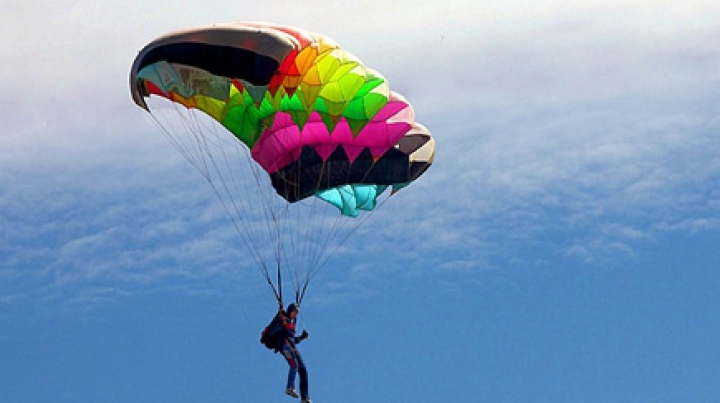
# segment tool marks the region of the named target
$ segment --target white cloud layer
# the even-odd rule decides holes
[[[194,174],[130,100],[127,88],[127,73],[137,50],[156,36],[180,27],[238,20],[272,20],[327,33],[383,73],[415,104],[419,120],[431,128],[439,143],[436,165],[417,183],[392,198],[365,227],[377,241],[359,246],[360,251],[385,258],[401,270],[411,265],[466,272],[566,258],[588,263],[635,256],[636,247],[667,231],[717,231],[720,223],[720,48],[720,6],[716,2],[600,1],[516,1],[393,2],[363,1],[353,3],[293,1],[248,2],[212,1],[199,9],[170,2],[53,2],[39,10],[29,2],[11,2],[0,17],[0,42],[3,48],[0,78],[5,94],[0,100],[4,130],[0,137],[0,270],[0,301],[10,302],[29,297],[94,299],[147,287],[189,287],[188,278],[199,288],[205,282],[242,284],[233,265],[243,260],[242,250],[226,248],[236,238],[210,193],[197,190],[205,185],[199,177],[189,185],[186,181]],[[352,276],[370,278],[372,269],[359,266]]]

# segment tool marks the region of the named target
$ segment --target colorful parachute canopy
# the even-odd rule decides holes
[[[315,195],[338,207],[343,214],[355,217],[361,209],[372,210],[379,195],[388,187],[398,190],[418,178],[434,161],[435,143],[427,129],[414,121],[413,107],[400,95],[391,91],[386,80],[332,40],[324,36],[299,29],[262,23],[239,23],[179,31],[159,38],[147,45],[135,59],[130,76],[132,98],[141,108],[148,109],[145,98],[155,94],[190,109],[199,109],[221,124],[250,149],[252,157],[268,174],[277,193],[290,203]]]

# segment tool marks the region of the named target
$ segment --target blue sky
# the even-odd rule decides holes
[[[0,395],[8,402],[281,402],[286,364],[258,344],[259,332],[274,310],[274,300],[258,271],[247,265],[247,255],[211,190],[129,98],[127,75],[136,52],[153,38],[175,29],[237,20],[278,22],[326,33],[386,76],[415,106],[418,120],[430,128],[439,146],[435,164],[422,179],[386,202],[315,279],[305,302],[300,324],[312,333],[302,350],[309,367],[314,402],[484,401],[488,402],[712,402],[720,395],[720,270],[720,49],[720,6],[710,1],[503,1],[395,2],[209,1],[194,4],[110,0],[102,2],[56,1],[39,9],[27,2],[7,2],[0,14],[1,76],[0,198]]]

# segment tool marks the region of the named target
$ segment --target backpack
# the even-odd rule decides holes
[[[278,314],[272,320],[263,330],[261,334],[260,342],[267,348],[276,352],[279,350],[281,343],[282,330],[283,324]]]

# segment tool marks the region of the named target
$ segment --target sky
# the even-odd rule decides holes
[[[720,393],[720,247],[720,5],[714,1],[583,1],[517,0],[421,2],[404,1],[208,1],[180,4],[174,1],[54,1],[40,7],[27,1],[2,0],[0,18],[0,229],[0,394],[7,402],[283,402],[286,364],[258,343],[259,333],[276,309],[274,298],[258,271],[247,265],[247,253],[209,187],[129,97],[128,74],[136,53],[154,38],[177,29],[232,21],[272,21],[327,34],[379,72],[414,105],[417,119],[431,130],[438,146],[435,164],[419,181],[388,199],[312,282],[299,323],[311,335],[300,347],[309,369],[313,402],[713,402]]]

